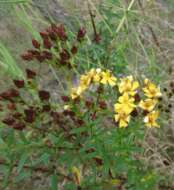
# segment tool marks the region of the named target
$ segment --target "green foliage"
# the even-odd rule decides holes
[[[3,71],[4,71],[8,74],[13,78],[24,78],[22,70],[21,70],[14,59],[11,55],[7,48],[1,43],[0,44],[0,53],[1,57],[0,59],[0,63],[2,70]]]

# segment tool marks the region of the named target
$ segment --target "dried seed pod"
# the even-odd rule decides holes
[[[24,86],[24,80],[13,80],[13,84],[14,83],[16,87],[21,88],[25,87]]]
[[[80,126],[84,125],[84,121],[81,119],[77,119],[76,121],[79,126]]]
[[[15,121],[15,119],[9,116],[9,117],[6,118],[2,120],[3,123],[9,126],[13,125]]]
[[[67,37],[65,29],[63,25],[62,24],[58,26],[54,25],[52,25],[52,28],[53,30],[57,35],[61,41],[63,41],[67,40]]]
[[[77,40],[80,41],[84,39],[86,32],[86,31],[84,27],[81,27],[78,32],[77,36]]]
[[[45,50],[45,51],[42,52],[42,54],[45,60],[46,59],[51,60],[53,58],[53,54],[50,52]]]
[[[100,43],[101,39],[101,37],[99,33],[98,33],[94,35],[93,41],[96,43]]]
[[[37,60],[41,63],[44,61],[46,60],[44,59],[46,59],[44,54],[40,54],[35,56]]]
[[[63,113],[66,117],[67,116],[74,117],[75,116],[75,112],[74,112],[70,110],[64,110]]]
[[[135,109],[131,112],[131,116],[133,117],[137,117],[138,115],[138,111],[139,110]]]
[[[103,86],[100,85],[97,89],[97,93],[101,94],[102,92],[103,94]]]
[[[20,96],[19,91],[15,89],[10,89],[0,94],[1,99],[8,100],[13,102],[13,98],[16,98]]]
[[[71,99],[67,96],[61,96],[61,99],[65,102],[69,102],[70,100]]]
[[[145,116],[149,113],[147,110],[144,110],[143,113],[144,117]]]
[[[89,108],[92,106],[92,101],[87,100],[86,102],[85,100],[85,105],[88,109]]]
[[[170,82],[170,87],[173,88],[174,88],[174,81]]]
[[[64,48],[60,54],[60,59],[64,61],[66,61],[70,59],[70,55],[68,51],[65,49]]]
[[[77,55],[78,50],[79,49],[75,46],[74,45],[71,49],[71,53],[75,55],[76,53]]]
[[[103,160],[102,159],[98,157],[94,157],[93,159],[95,160],[97,165],[99,166],[103,165]]]
[[[16,105],[13,103],[9,103],[8,105],[7,103],[7,108],[12,111],[15,110],[16,110]]]
[[[22,122],[16,122],[18,123],[14,123],[12,127],[12,128],[16,130],[20,130],[20,131],[24,129],[26,127],[24,123]]]
[[[30,109],[25,109],[24,111],[25,117],[25,121],[29,123],[33,123],[36,117],[36,113],[32,108]]]
[[[39,98],[44,101],[44,100],[47,101],[48,101],[50,97],[50,93],[48,91],[44,90],[41,90],[37,93],[39,94]]]
[[[48,33],[44,31],[42,31],[41,30],[40,35],[44,41],[45,38],[46,39],[48,39]]]
[[[158,106],[158,109],[162,109],[163,107],[160,103]]]
[[[50,114],[53,119],[53,120],[55,123],[59,123],[60,119],[60,114],[57,112],[53,111],[52,110]]]
[[[40,52],[37,50],[29,50],[27,51],[33,55],[33,57],[35,57],[40,55]]]
[[[55,41],[57,39],[57,35],[56,34],[52,28],[53,27],[49,27],[46,31],[47,31],[49,36],[51,40]]]
[[[99,107],[102,109],[106,109],[107,107],[107,105],[105,101],[99,101]]]
[[[19,119],[22,117],[22,114],[18,112],[14,113],[12,116],[14,117],[12,118]]]
[[[170,104],[169,103],[168,108],[172,108],[172,104]]]
[[[3,111],[3,107],[0,103],[0,111]]]
[[[32,44],[34,48],[39,49],[40,48],[40,44],[37,40],[33,39],[32,40]]]
[[[28,69],[26,69],[27,78],[30,79],[31,79],[35,78],[36,74],[36,72],[32,70]]]
[[[23,54],[22,53],[21,57],[23,60],[28,61],[32,61],[34,58],[33,54],[31,52],[27,52]]]
[[[166,92],[169,90],[167,88],[163,88],[163,91]]]
[[[51,41],[50,40],[46,38],[46,40],[45,38],[43,44],[44,42],[44,48],[49,49],[51,49],[52,45]]]
[[[51,111],[51,107],[48,103],[47,105],[43,105],[42,110],[43,112],[47,112]]]
[[[140,95],[138,93],[134,95],[135,102],[139,102],[141,99]]]

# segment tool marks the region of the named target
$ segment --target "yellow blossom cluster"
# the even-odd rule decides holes
[[[154,109],[156,105],[158,102],[158,98],[162,95],[159,87],[155,87],[157,86],[148,80],[150,79],[145,79],[144,82],[144,86],[143,90],[146,97],[146,99],[145,100],[141,100],[139,104],[139,107],[145,111],[147,111],[147,115],[144,118],[144,120],[145,126],[152,128],[150,127],[159,127],[159,126],[156,121],[158,117],[159,113],[159,111],[155,111]]]
[[[102,84],[111,86],[112,87],[116,85],[117,85],[118,89],[118,91],[121,95],[118,99],[118,103],[117,101],[114,105],[115,115],[115,120],[119,125],[120,128],[124,128],[127,127],[131,117],[131,113],[136,110],[138,110],[138,107],[142,109],[147,114],[144,118],[144,122],[146,127],[159,127],[159,126],[156,121],[158,117],[159,113],[159,112],[154,110],[155,107],[158,102],[158,97],[162,96],[161,95],[160,89],[154,84],[147,79],[144,80],[144,86],[142,89],[146,98],[145,100],[141,100],[136,106],[135,100],[136,94],[137,96],[138,89],[140,86],[139,82],[136,80],[134,80],[133,76],[129,76],[121,78],[118,82],[117,79],[109,70],[103,71],[102,70],[98,68],[99,69],[92,69],[88,72],[82,75],[81,75],[80,79],[79,84],[77,87],[72,89],[71,96],[72,99],[75,99],[82,95],[83,92],[89,88],[92,83]]]
[[[139,86],[139,85],[138,81],[134,81],[133,77],[131,76],[127,76],[129,77],[122,78],[118,84],[118,88],[121,95],[118,99],[118,101],[114,106],[116,114],[115,115],[115,121],[119,123],[119,127],[122,128],[127,127],[128,124],[130,120],[130,115],[132,111],[136,108],[134,96],[135,95],[137,90]]]
[[[81,96],[81,95],[85,90],[89,88],[90,84],[94,82],[95,83],[107,84],[111,86],[115,86],[116,84],[117,78],[112,75],[111,71],[107,70],[108,71],[101,71],[101,69],[91,69],[90,71],[83,75],[81,75],[79,85],[78,87],[72,89],[71,96],[72,99],[76,99],[77,97]]]

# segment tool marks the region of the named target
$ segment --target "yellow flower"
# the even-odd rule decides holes
[[[145,88],[144,86],[143,90],[145,94],[145,96],[147,96],[149,98],[153,98],[160,97],[162,95],[159,88],[157,88],[155,84],[152,83],[147,79],[144,80]]]
[[[97,69],[92,69],[88,72],[87,76],[88,75],[91,79],[92,80],[95,82],[99,82],[101,79],[101,69],[99,68]]]
[[[130,120],[130,115],[125,114],[127,113],[121,112],[115,115],[115,121],[119,123],[119,128],[123,128],[127,127],[128,123]]]
[[[80,86],[83,86],[85,88],[86,86],[86,88],[90,85],[91,81],[91,76],[87,74],[88,75],[81,75],[80,80]]]
[[[85,91],[87,87],[85,86],[80,86],[76,88],[72,88],[71,93],[71,97],[72,99],[76,99],[78,97]]]
[[[139,106],[139,107],[143,109],[143,110],[152,111],[157,103],[157,100],[153,99],[147,99],[143,101],[143,100],[140,101]]]
[[[79,169],[77,167],[73,166],[72,169],[73,176],[74,180],[77,185],[80,185],[81,181],[81,173]]]
[[[93,81],[96,82],[100,82],[101,78],[101,69],[99,68],[95,70],[97,71],[96,72],[94,76],[93,77]]]
[[[116,103],[114,106],[115,108],[115,112],[120,113],[118,112],[123,112],[127,114],[129,114],[133,111],[136,106],[134,103],[134,98],[131,97],[131,99],[127,93],[124,93],[123,95],[119,97],[118,102],[120,103]]]
[[[158,111],[153,111],[151,112],[145,116],[144,120],[145,126],[150,128],[153,127],[160,127],[157,123],[156,121],[158,117],[159,113]]]
[[[69,110],[70,109],[70,105],[64,105],[64,110]]]
[[[132,96],[134,96],[138,87],[139,87],[139,82],[137,81],[133,81],[133,77],[132,76],[128,76],[128,77],[121,79],[121,80],[118,86],[119,88],[119,92],[122,93],[127,93]]]
[[[116,81],[117,81],[116,77],[113,76],[110,71],[107,70],[106,72],[102,72],[101,75],[102,78],[100,82],[103,84],[109,84],[111,86],[115,86],[116,85]]]

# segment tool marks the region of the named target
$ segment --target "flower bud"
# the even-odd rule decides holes
[[[21,58],[26,61],[30,61],[33,60],[34,57],[32,53],[31,52],[27,52],[23,54],[22,53]]]
[[[78,32],[77,36],[77,40],[80,41],[85,37],[86,31],[84,27],[81,27]]]
[[[39,49],[40,48],[40,44],[37,40],[33,39],[32,40],[32,44],[34,48]]]
[[[40,31],[40,35],[44,41],[45,38],[46,39],[48,39],[48,33],[43,31],[41,33]]]
[[[44,48],[49,49],[51,49],[52,45],[49,39],[44,39]]]

